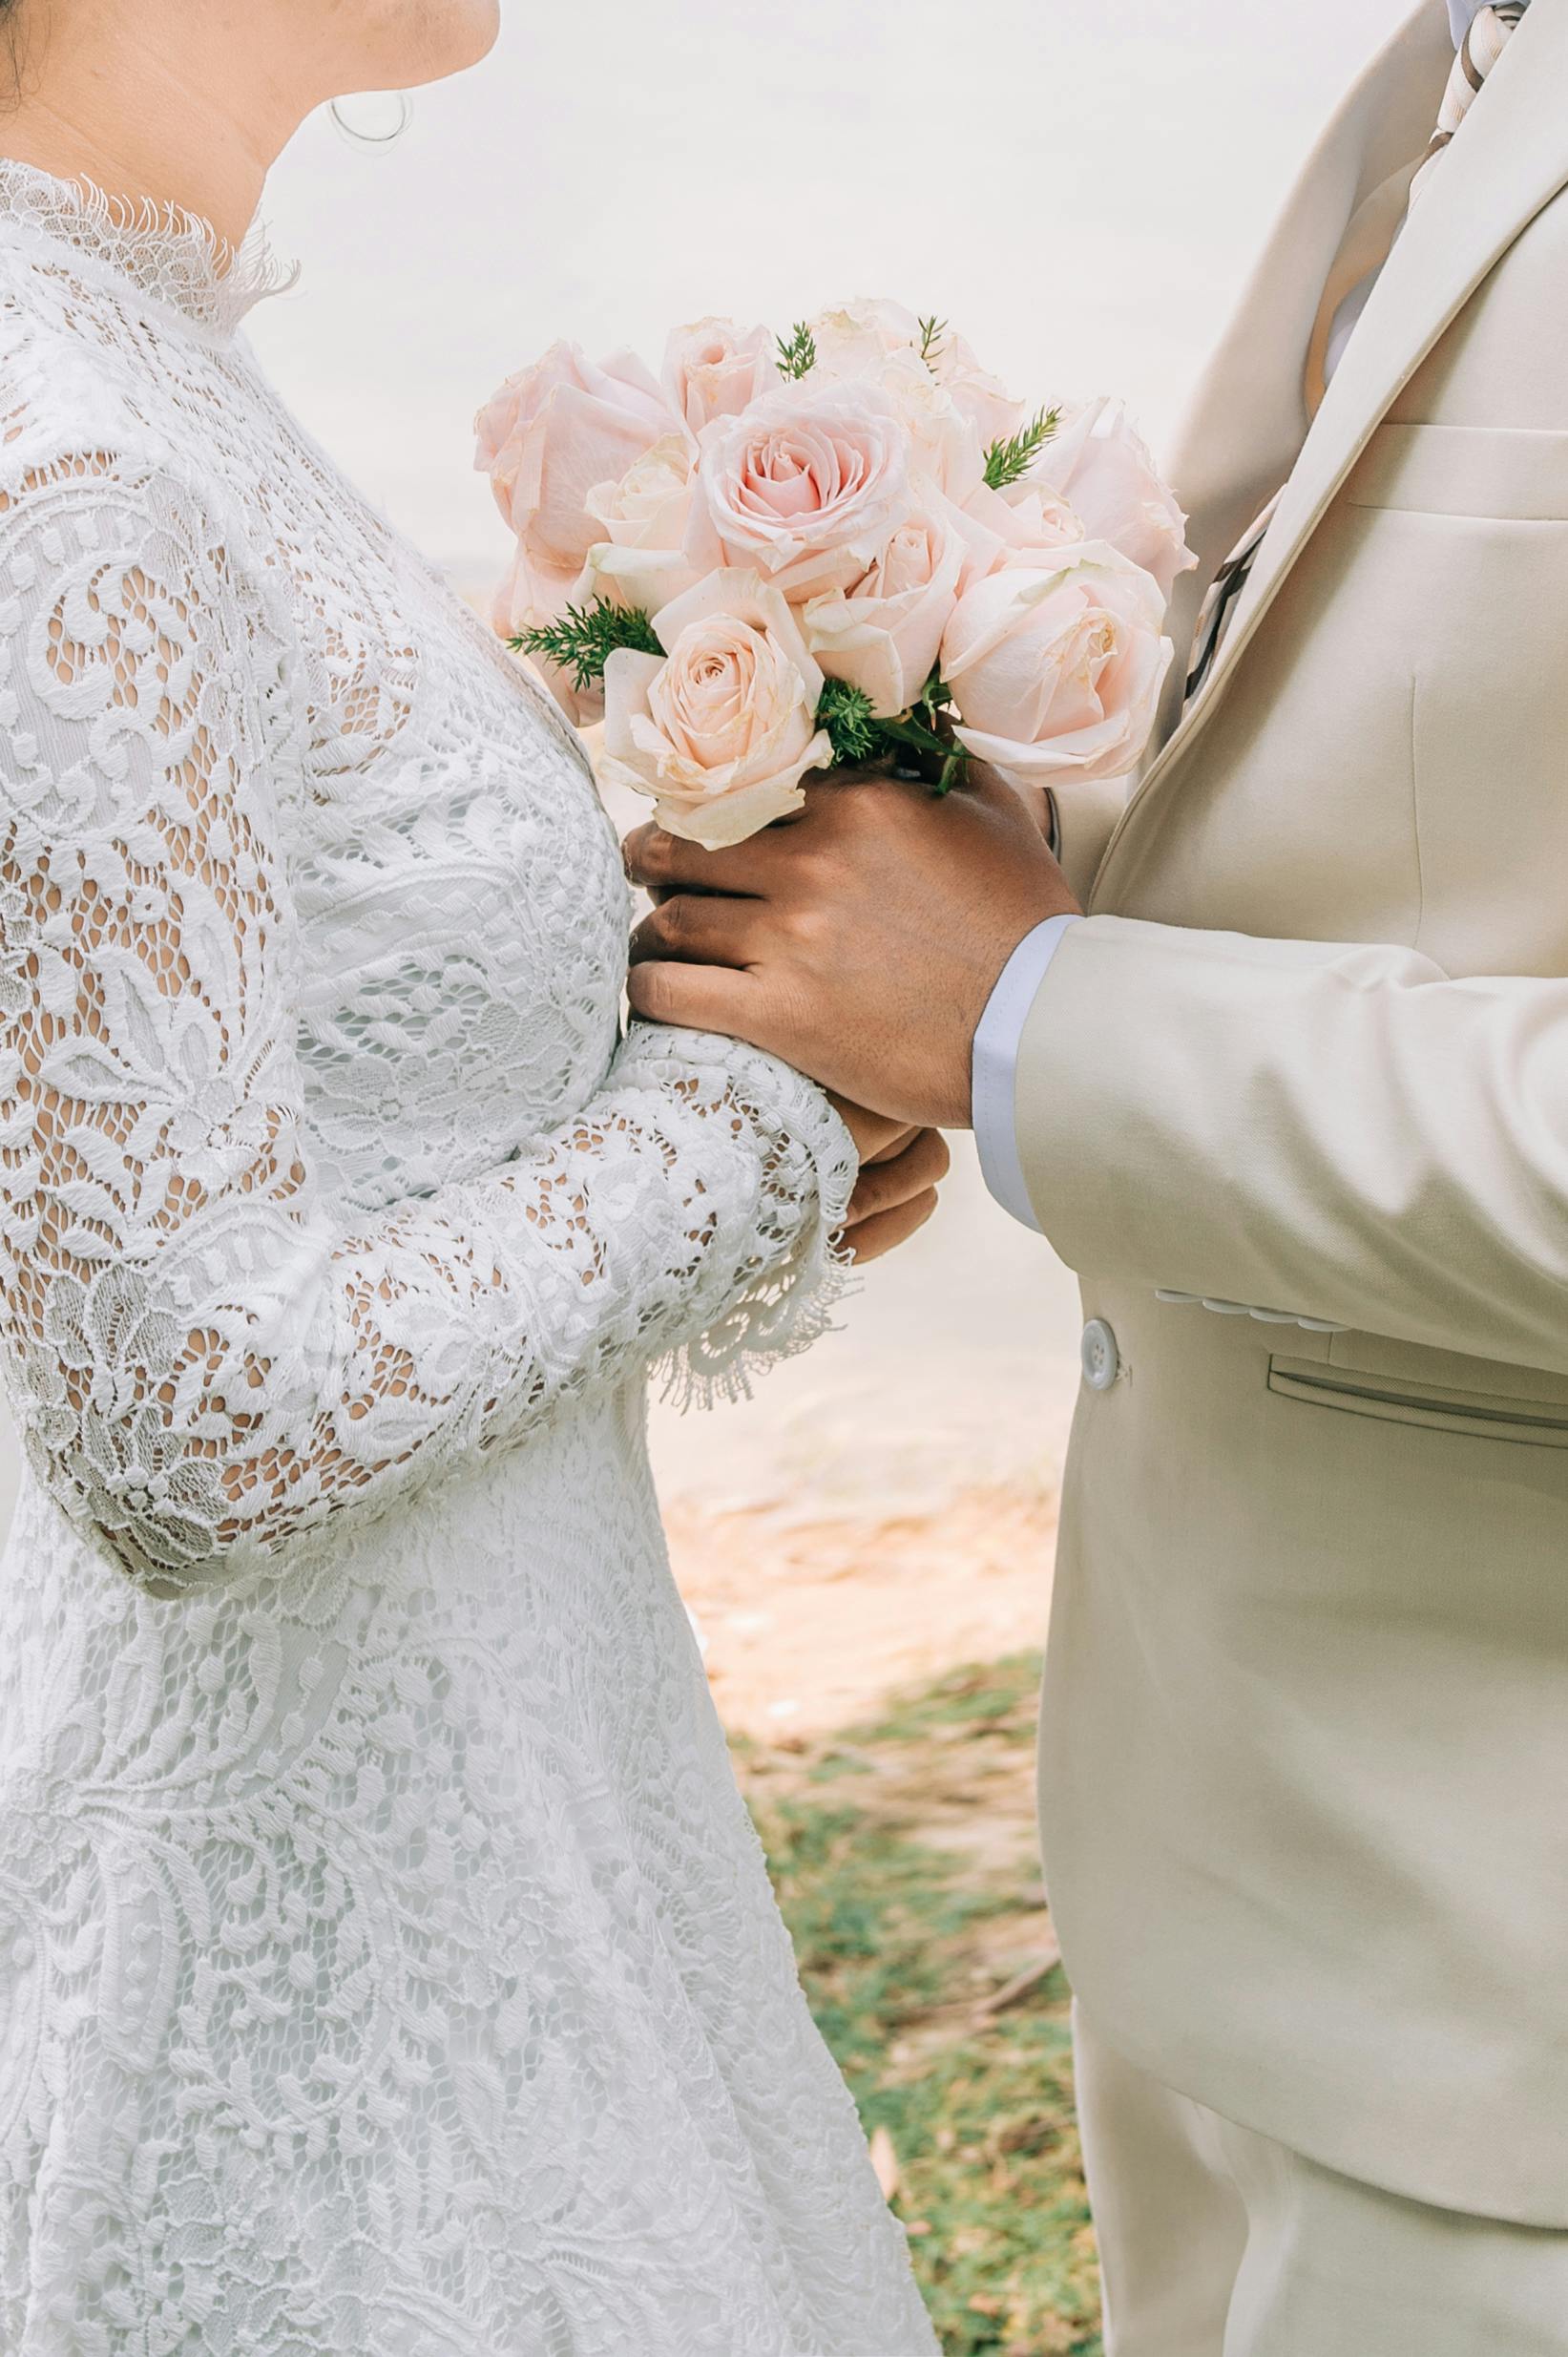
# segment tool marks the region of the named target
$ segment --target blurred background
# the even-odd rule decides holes
[[[483,604],[506,557],[505,534],[471,463],[470,417],[496,383],[564,335],[597,352],[631,343],[656,367],[671,326],[714,311],[784,326],[834,300],[873,293],[949,319],[1021,398],[1123,395],[1160,450],[1283,197],[1337,97],[1407,11],[1400,0],[509,0],[502,45],[480,73],[418,97],[407,136],[381,150],[352,146],[326,117],[310,122],[276,173],[265,211],[276,244],[303,263],[299,286],[252,314],[252,341],[303,420],[472,600]],[[965,1140],[941,1215],[911,1248],[870,1273],[834,1341],[772,1376],[753,1399],[699,1420],[654,1409],[654,1446],[676,1558],[819,2012],[855,2089],[950,2352],[1094,2351],[1094,2262],[1072,2133],[1065,2003],[1032,1842],[1030,1755],[1062,1448],[1078,1378],[1076,1289],[1045,1246],[989,1202]],[[0,1431],[0,1518],[9,1511],[15,1453]],[[371,134],[387,128],[387,104],[367,99],[349,115]]]

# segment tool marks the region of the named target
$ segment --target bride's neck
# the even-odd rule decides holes
[[[258,209],[267,171],[298,125],[298,116],[252,80],[230,98],[224,88],[233,54],[214,57],[188,41],[181,51],[168,10],[156,6],[125,11],[94,11],[94,40],[47,38],[29,45],[22,58],[18,99],[0,118],[0,153],[60,178],[88,179],[114,197],[176,206],[205,219],[229,244],[238,246]]]

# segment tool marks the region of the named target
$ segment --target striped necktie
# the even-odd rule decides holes
[[[1401,225],[1422,195],[1527,10],[1530,0],[1502,0],[1478,11],[1460,47],[1443,100],[1436,130],[1424,155],[1372,193],[1352,220],[1328,280],[1307,356],[1307,407],[1313,416],[1324,394],[1324,363],[1333,324],[1344,302],[1386,262]],[[1283,485],[1218,572],[1200,615],[1185,694],[1187,703],[1197,696],[1212,672],[1228,626],[1280,504]]]
[[[1437,129],[1411,185],[1411,202],[1417,200],[1443,151],[1451,144],[1526,11],[1530,0],[1498,0],[1498,4],[1483,8],[1474,20],[1460,47],[1440,111]]]

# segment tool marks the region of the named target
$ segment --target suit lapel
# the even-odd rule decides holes
[[[1113,837],[1101,876],[1131,818],[1167,780],[1223,702],[1265,617],[1388,410],[1498,261],[1539,210],[1568,183],[1568,111],[1559,100],[1568,84],[1568,0],[1536,0],[1447,157],[1410,217],[1307,434],[1210,681],[1147,772]],[[1429,34],[1434,18],[1425,11],[1406,33]],[[1434,17],[1446,35],[1446,12],[1439,7]],[[1309,323],[1299,351],[1303,366]]]
[[[1171,477],[1191,516],[1189,538],[1201,560],[1198,569],[1178,582],[1170,631],[1178,648],[1157,741],[1163,745],[1180,720],[1187,662],[1202,601],[1220,565],[1295,466],[1308,427],[1304,389],[1307,354],[1325,284],[1352,216],[1369,194],[1425,146],[1454,58],[1446,0],[1424,0],[1362,75],[1320,138],[1262,255],[1238,309],[1198,388],[1173,452]]]

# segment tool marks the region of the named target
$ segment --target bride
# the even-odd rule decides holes
[[[495,0],[3,0],[17,95],[0,128],[0,1354],[27,1467],[0,1584],[0,2348],[26,2357],[910,2357],[935,2348],[847,2095],[811,2025],[664,1553],[642,1441],[645,1371],[666,1359],[699,1391],[819,1331],[847,1220],[875,1251],[925,1212],[941,1149],[840,1111],[780,1063],[717,1040],[617,1027],[629,908],[616,845],[570,733],[439,580],[350,488],[260,377],[240,329],[248,306],[287,279],[247,228],[267,165],[307,110],[335,94],[436,78],[490,48]]]

